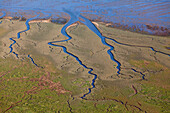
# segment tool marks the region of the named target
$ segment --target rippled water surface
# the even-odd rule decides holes
[[[170,22],[170,1],[168,0],[0,0],[0,11],[4,10],[4,11],[8,12],[7,14],[11,16],[17,15],[18,16],[23,14],[32,15],[36,15],[33,13],[37,12],[41,12],[44,15],[52,14],[53,18],[58,17],[68,17],[68,16],[63,10],[63,8],[69,10],[75,14],[79,15],[80,14],[92,20],[96,20],[108,22],[112,22],[114,24],[113,27],[121,27],[122,24],[125,28],[130,29],[128,28],[135,30],[138,28],[142,31],[146,31],[152,34],[161,33],[165,33],[165,32],[169,34]]]

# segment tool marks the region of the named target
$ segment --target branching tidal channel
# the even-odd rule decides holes
[[[74,54],[68,51],[66,47],[61,45],[56,44],[60,42],[65,42],[71,40],[72,38],[72,37],[68,35],[66,31],[67,27],[68,27],[78,21],[84,24],[85,25],[98,36],[101,40],[102,44],[110,48],[107,51],[108,55],[109,55],[111,60],[117,64],[117,75],[121,74],[121,63],[117,60],[115,58],[112,52],[114,49],[114,47],[106,42],[106,38],[107,40],[111,40],[118,44],[128,46],[139,47],[150,48],[152,51],[160,53],[166,55],[170,56],[170,54],[165,53],[160,51],[155,50],[153,47],[147,46],[141,46],[125,44],[120,42],[117,42],[116,40],[103,36],[102,35],[100,31],[97,28],[90,20],[79,14],[75,14],[65,9],[63,9],[64,11],[65,12],[70,15],[71,19],[67,22],[61,30],[61,33],[68,38],[65,40],[56,41],[48,42],[48,45],[57,47],[62,48],[63,52],[64,52],[69,55],[73,57],[80,65],[84,67],[84,68],[89,70],[88,73],[93,76],[92,83],[91,81],[91,86],[92,87],[88,88],[88,92],[84,94],[80,97],[83,99],[89,94],[90,94],[92,89],[95,88],[95,82],[97,78],[97,74],[93,73],[93,68],[89,67],[83,63],[81,59]],[[37,15],[37,16],[27,19],[25,23],[26,27],[26,30],[21,31],[17,33],[17,37],[16,38],[14,37],[8,39],[12,41],[12,42],[9,47],[10,48],[10,52],[8,52],[14,54],[19,60],[19,56],[13,49],[13,45],[16,44],[16,40],[14,39],[19,39],[21,38],[20,34],[29,30],[30,30],[30,26],[29,23],[30,21],[35,19],[39,17],[41,15]],[[35,66],[39,67],[41,67],[36,64],[34,60],[31,56],[32,55],[27,55],[27,56],[30,60]],[[132,68],[131,69],[131,70],[142,75],[142,79],[145,79],[145,74],[136,70]],[[0,18],[3,18],[6,14],[3,10],[3,14]],[[49,16],[43,17],[40,18],[47,18],[51,17],[51,14],[49,14]],[[0,21],[0,25],[2,22],[3,21]]]

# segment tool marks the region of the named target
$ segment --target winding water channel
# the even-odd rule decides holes
[[[92,89],[95,88],[95,81],[97,78],[97,74],[93,73],[93,68],[91,67],[89,67],[82,62],[82,60],[73,53],[69,52],[65,46],[60,45],[56,44],[60,42],[65,42],[71,40],[72,38],[72,37],[68,35],[66,31],[67,27],[78,21],[84,24],[85,25],[98,36],[101,40],[102,44],[110,48],[107,50],[107,54],[109,55],[111,60],[117,64],[117,75],[121,74],[121,63],[116,59],[115,58],[112,52],[114,49],[114,47],[106,42],[106,39],[110,40],[118,44],[126,46],[139,47],[148,48],[155,52],[155,53],[159,53],[165,55],[170,56],[170,54],[159,51],[158,51],[154,48],[150,46],[144,46],[132,45],[119,42],[114,39],[109,38],[102,35],[101,33],[93,23],[87,18],[81,14],[77,12],[73,12],[62,8],[62,11],[69,15],[70,17],[70,19],[64,26],[61,30],[61,33],[69,39],[63,40],[48,42],[48,45],[62,48],[65,53],[71,56],[76,59],[77,62],[84,68],[89,70],[88,73],[93,76],[93,78],[91,82],[91,86],[92,87],[88,88],[88,92],[82,95],[84,96],[80,97],[84,99],[88,94],[90,94]],[[26,27],[26,29],[17,33],[17,39],[20,39],[21,37],[21,33],[25,32],[31,29],[30,28],[29,22],[32,20],[39,18],[50,18],[53,14],[46,12],[42,12],[44,11],[40,12],[48,16],[45,16],[41,17],[40,14],[38,14],[36,13],[37,16],[27,19],[25,23]],[[17,43],[14,37],[13,37],[8,39],[12,41],[12,42],[9,46],[10,50],[9,54],[10,53],[14,54],[18,59],[19,57],[18,53],[16,53],[13,49],[13,45]],[[145,79],[145,74],[136,70],[136,69],[131,68],[131,70],[142,75],[142,79]],[[35,62],[31,55],[27,55],[27,56],[30,60],[35,66],[39,67]],[[2,11],[2,16],[0,16],[0,18],[3,18],[6,14],[6,12],[4,11]],[[2,22],[3,21],[0,21],[0,25]]]
[[[81,13],[82,16],[86,17],[91,20],[95,20],[114,23],[110,26],[117,27],[123,27],[126,29],[143,32],[146,32],[150,34],[164,35],[168,35],[170,26],[169,21],[170,16],[169,12],[170,8],[170,1],[168,0],[61,0],[63,1],[55,0],[49,0],[51,1],[43,0],[11,0],[13,1],[7,0],[1,0],[0,3],[0,11],[6,11],[9,16],[22,16],[26,11],[30,16],[34,11],[39,12],[43,11],[43,12],[48,14],[51,13],[53,17],[53,18],[64,17],[68,18],[68,14],[63,11],[63,8],[66,8],[71,11],[77,13]]]

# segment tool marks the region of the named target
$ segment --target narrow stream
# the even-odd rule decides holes
[[[63,10],[63,8],[67,8],[69,10],[73,12],[79,13],[83,16],[91,20],[93,20],[105,22],[110,22],[112,23],[111,27],[125,27],[123,28],[129,30],[133,31],[146,33],[158,35],[162,35],[166,36],[170,35],[169,31],[170,27],[169,21],[170,13],[169,15],[170,5],[170,1],[168,0],[47,0],[34,0],[0,0],[0,11],[5,11],[11,16],[25,15],[25,11],[27,14],[31,15],[33,11],[39,12],[44,11],[42,12],[51,13],[55,19],[55,17],[64,17],[68,18],[68,16]]]
[[[68,39],[64,40],[49,42],[48,44],[52,46],[61,47],[65,53],[73,57],[78,61],[80,65],[84,67],[84,68],[89,70],[88,72],[89,74],[94,76],[93,80],[92,78],[92,84],[91,82],[92,87],[87,89],[90,90],[80,98],[85,98],[86,95],[90,94],[92,89],[96,87],[95,86],[94,84],[96,79],[97,79],[97,75],[93,73],[92,74],[93,69],[88,67],[84,64],[82,62],[78,57],[71,53],[67,51],[67,48],[63,46],[59,45],[56,44],[56,43],[69,41],[70,40],[73,38],[67,34],[66,29],[66,28],[79,20],[78,17],[71,12],[68,11],[64,9],[66,13],[67,12],[70,16],[71,18],[65,25],[62,29],[61,32],[64,36],[68,37]]]
[[[21,31],[17,33],[17,39],[20,39],[21,35],[20,37],[20,34],[29,30],[30,30],[30,27],[29,22],[32,20],[37,18],[38,17],[40,16],[38,14],[37,16],[27,19],[25,23],[26,27],[27,27],[26,30]],[[15,38],[8,38],[12,41],[14,42],[8,47],[11,49],[9,53],[11,53],[15,54],[18,59],[19,57],[17,53],[13,51],[13,47],[12,46],[17,43],[16,42],[14,39]],[[29,55],[28,54],[28,58],[30,58],[32,63],[36,66],[38,67],[38,65],[34,62],[33,58]]]
[[[121,63],[117,61],[114,57],[114,56],[111,51],[115,49],[114,48],[113,46],[108,44],[105,39],[107,38],[105,36],[104,38],[100,32],[92,22],[86,18],[81,15],[80,16],[81,18],[85,20],[85,22],[80,20],[80,22],[84,23],[85,25],[97,35],[101,38],[102,43],[107,46],[111,48],[106,52],[110,55],[111,60],[117,63],[117,67],[116,68],[118,69],[117,74],[120,74],[121,68],[120,70]]]
[[[93,71],[93,68],[89,67],[82,62],[81,59],[72,53],[69,52],[65,46],[60,45],[56,44],[60,42],[65,42],[70,40],[73,38],[69,35],[68,35],[66,31],[67,27],[78,21],[84,24],[85,25],[98,36],[101,40],[102,44],[110,48],[107,51],[108,55],[109,55],[111,60],[115,62],[117,65],[117,75],[122,74],[120,73],[121,69],[121,63],[117,60],[115,58],[112,52],[114,49],[114,47],[106,42],[106,38],[107,40],[111,40],[118,44],[128,46],[139,47],[148,48],[155,52],[155,53],[159,53],[170,56],[170,54],[155,50],[153,47],[149,46],[143,46],[133,45],[122,43],[110,38],[102,36],[101,32],[97,29],[97,28],[90,20],[83,16],[79,14],[75,14],[72,12],[65,9],[63,9],[64,12],[70,15],[71,18],[70,19],[64,26],[61,30],[61,33],[68,38],[68,39],[57,41],[48,42],[48,45],[62,48],[65,53],[71,56],[76,59],[77,62],[86,69],[90,70],[88,72],[88,73],[93,76],[93,77],[90,89],[89,87],[88,90],[88,92],[82,95],[84,96],[80,97],[84,99],[87,95],[91,93],[92,89],[95,88],[95,80],[97,79],[97,75],[91,71]],[[39,13],[37,16],[27,19],[25,23],[26,27],[26,29],[17,33],[17,39],[20,39],[21,37],[21,33],[25,32],[31,29],[30,28],[29,22],[32,20],[39,18],[50,18],[52,15],[51,16],[50,12],[48,16],[40,17],[39,17],[40,15]],[[13,50],[13,45],[16,44],[16,41],[14,37],[8,39],[12,41],[12,42],[9,47],[10,48],[10,52],[8,53],[12,53],[18,58],[19,58],[18,54]],[[131,70],[142,75],[142,79],[145,79],[145,74],[136,70],[132,68],[131,69]],[[39,67],[41,67],[37,65],[34,60],[30,55],[27,56],[35,66]],[[0,18],[4,17],[6,14],[3,10],[3,14]],[[48,14],[49,13],[44,13],[44,14]],[[2,21],[0,22],[1,24],[2,22]]]

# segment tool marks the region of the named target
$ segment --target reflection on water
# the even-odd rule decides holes
[[[76,14],[81,14],[92,20],[108,22],[112,22],[111,27],[117,27],[134,31],[139,31],[144,32],[146,31],[152,34],[165,35],[169,35],[170,21],[169,23],[170,17],[170,1],[168,0],[1,0],[0,3],[0,8],[1,12],[3,10],[7,11],[9,16],[23,15],[24,14],[31,15],[35,15],[36,14],[32,12],[41,12],[43,17],[45,14],[47,17],[48,13],[52,13],[53,18],[58,17],[68,17],[68,16],[65,12],[64,14],[63,8],[67,9]]]

